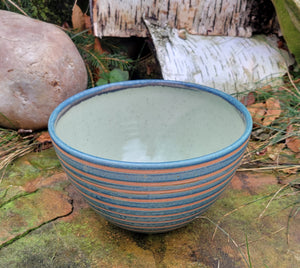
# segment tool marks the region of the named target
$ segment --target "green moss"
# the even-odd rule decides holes
[[[60,163],[58,159],[54,149],[52,148],[50,149],[44,150],[40,152],[36,153],[32,153],[28,158],[28,160],[31,164],[31,165],[37,169],[45,171],[47,170],[59,168],[60,167]]]
[[[58,171],[62,170],[61,166],[53,148],[38,152],[33,152],[26,155],[18,159],[8,166],[7,171],[6,169],[5,175],[1,183],[1,186],[10,186],[8,185],[20,186],[24,185],[29,181],[40,176],[44,176],[46,177]]]
[[[300,9],[296,4],[294,0],[272,0],[274,5],[280,26],[283,35],[287,43],[289,49],[294,55],[297,62],[298,66],[300,66]]]
[[[239,248],[247,260],[245,235],[250,240],[249,248],[253,255],[252,256],[254,267],[263,267],[267,265],[274,268],[279,262],[282,267],[289,267],[295,261],[287,253],[285,244],[286,238],[287,224],[289,217],[291,208],[297,203],[298,198],[293,189],[287,187],[280,191],[280,185],[266,185],[259,190],[259,194],[250,194],[244,191],[228,189],[225,193],[208,211],[204,216],[212,220],[218,227],[211,225],[210,229],[216,230],[215,244],[219,245],[221,251],[216,251],[216,255],[221,254],[227,246],[224,240],[229,234],[231,238],[227,242],[234,248],[232,239],[240,246]],[[210,230],[202,225],[200,229]],[[239,252],[236,247],[236,253],[241,256]],[[209,238],[212,238],[213,230]],[[226,230],[226,234],[221,230]],[[274,196],[278,191],[278,195]]]
[[[126,240],[126,235],[128,232],[118,229],[108,223],[90,209],[81,210],[71,221],[61,221],[49,224],[31,233],[10,245],[0,251],[0,261],[2,256],[6,256],[0,265],[14,263],[17,265],[11,267],[23,267],[24,262],[31,263],[31,260],[37,260],[47,267],[149,267],[147,262],[144,263],[145,258],[139,258],[139,249],[134,242]],[[66,254],[66,261],[62,256]],[[68,262],[68,266],[62,266],[67,264]]]
[[[89,258],[79,247],[79,245],[75,242],[65,238],[63,240],[57,231],[54,224],[50,224],[44,226],[41,228],[32,232],[25,237],[16,241],[12,244],[0,250],[0,267],[9,267],[13,268],[18,267],[30,268],[51,267],[91,267]]]

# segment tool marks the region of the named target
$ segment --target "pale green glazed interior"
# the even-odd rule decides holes
[[[239,111],[232,105],[220,97],[205,91],[164,86],[144,86],[146,87],[124,89],[98,95],[83,101],[69,109],[58,121],[55,128],[58,137],[68,145],[82,152],[95,156],[108,159],[135,162],[163,162],[189,159],[212,153],[227,147],[239,139],[245,131],[246,125]]]

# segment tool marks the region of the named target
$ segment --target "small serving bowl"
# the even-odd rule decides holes
[[[106,219],[119,227],[138,232],[149,233],[156,233],[169,231],[185,225],[204,212],[221,194],[232,178],[243,156],[252,128],[251,116],[245,107],[235,98],[218,90],[203,86],[184,82],[159,80],[136,80],[110,84],[90,89],[75,95],[60,104],[52,113],[49,120],[49,132],[58,157],[69,179],[89,204]]]

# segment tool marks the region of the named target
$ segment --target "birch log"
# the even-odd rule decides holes
[[[143,17],[154,19],[159,22],[160,26],[167,25],[172,28],[185,29],[191,34],[208,35],[237,36],[250,37],[253,32],[262,31],[272,31],[272,29],[277,27],[274,8],[269,0],[117,0],[93,0],[93,18],[94,34],[99,37],[106,36],[110,36],[127,37],[132,36],[147,37],[147,30],[143,21]]]
[[[163,78],[167,80],[176,80],[196,83],[216,88],[230,94],[237,93],[253,89],[266,84],[274,85],[282,82],[281,77],[288,71],[288,66],[292,64],[295,60],[286,51],[278,49],[276,36],[272,38],[261,35],[249,38],[221,36],[206,36],[192,35],[182,30],[173,29],[168,27],[161,27],[149,21],[145,20],[150,32],[155,46],[158,59],[161,67]]]

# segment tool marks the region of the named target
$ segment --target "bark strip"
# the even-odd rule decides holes
[[[94,32],[96,36],[114,36],[125,37],[134,36],[147,37],[147,30],[143,21],[143,17],[158,21],[159,25],[163,27],[167,25],[172,28],[185,29],[191,34],[206,35],[238,36],[245,37],[250,37],[253,32],[259,31],[258,26],[266,30],[275,28],[275,13],[272,9],[272,4],[266,6],[266,0],[168,0],[122,0],[118,1],[104,0],[93,0],[93,20]],[[267,12],[261,12],[260,7],[268,8]],[[266,13],[267,18],[262,17],[261,13]],[[259,26],[259,21],[263,21],[264,25]]]

